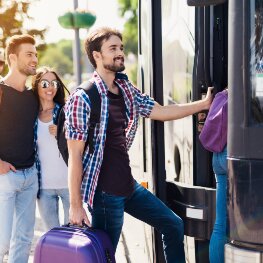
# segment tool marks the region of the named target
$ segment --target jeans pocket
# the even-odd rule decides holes
[[[11,172],[12,172],[11,168],[8,172],[1,174],[0,173],[0,178],[2,176],[6,176],[7,175]]]
[[[0,190],[3,191],[13,190],[14,186],[15,179],[14,174],[15,173],[11,170],[10,169],[7,173],[3,174],[0,175]]]

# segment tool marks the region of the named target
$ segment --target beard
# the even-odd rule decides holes
[[[115,65],[115,61],[118,59],[116,58],[114,59],[112,64],[107,64],[103,63],[103,67],[106,69],[116,73],[119,72],[120,72],[124,71],[125,67],[124,62],[124,59],[122,59],[122,61],[123,63],[120,65],[119,66]],[[103,59],[104,59],[104,58],[103,54],[101,54]]]
[[[36,73],[36,68],[30,68],[25,65],[18,65],[18,71],[22,74],[26,76],[28,76],[35,75]]]
[[[125,67],[125,66],[124,64],[120,66],[119,66],[112,64],[103,64],[104,68],[113,72],[120,72],[124,71]]]

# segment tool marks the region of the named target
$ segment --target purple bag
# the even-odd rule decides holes
[[[52,229],[43,235],[38,242],[35,250],[34,259],[34,263],[71,263],[75,262],[82,263],[115,263],[114,251],[110,240],[108,236],[104,231],[96,229],[88,228],[82,228],[75,226],[64,226],[58,227]]]
[[[199,136],[200,141],[204,148],[212,152],[221,152],[224,148],[227,142],[227,115],[228,95],[227,90],[217,93],[213,101],[208,113],[206,120]]]

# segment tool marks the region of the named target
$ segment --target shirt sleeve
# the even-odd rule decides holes
[[[136,102],[138,106],[139,110],[139,114],[143,117],[144,117],[148,118],[149,116],[150,115],[155,103],[153,98],[146,94],[140,93],[142,92],[138,89],[134,87],[134,88],[136,95]]]
[[[82,91],[78,91],[72,95],[68,100],[66,104],[65,111],[65,135],[67,139],[76,140],[86,141],[88,136],[88,122],[90,115],[90,107],[87,98],[85,98],[83,93],[80,92]]]

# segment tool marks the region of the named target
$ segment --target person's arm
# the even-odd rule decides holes
[[[81,185],[83,172],[83,168],[82,159],[85,143],[84,141],[74,140],[67,140],[69,154],[68,167],[69,190],[70,196],[70,202],[69,219],[70,223],[74,224],[81,225],[83,221],[90,226],[90,223],[85,210],[84,209],[82,204],[81,189]]]
[[[75,224],[82,225],[83,219],[86,224],[90,225],[90,223],[83,207],[81,192],[81,187],[83,175],[83,154],[85,143],[88,137],[88,126],[90,111],[90,107],[88,103],[88,99],[86,94],[83,90],[79,90],[73,94],[69,98],[65,106],[65,135],[67,139],[68,149],[69,154],[68,167],[69,190],[70,194],[70,204],[69,217],[70,223]]]
[[[16,172],[16,171],[15,167],[11,164],[0,159],[0,175],[1,175],[5,174],[11,170],[15,172]]]
[[[163,106],[155,102],[154,106],[149,116],[150,119],[162,121],[166,121],[179,119],[193,114],[199,112],[203,110],[207,110],[209,109],[212,102],[212,96],[211,92],[213,87],[209,87],[205,98],[202,100],[184,104],[178,104]]]

